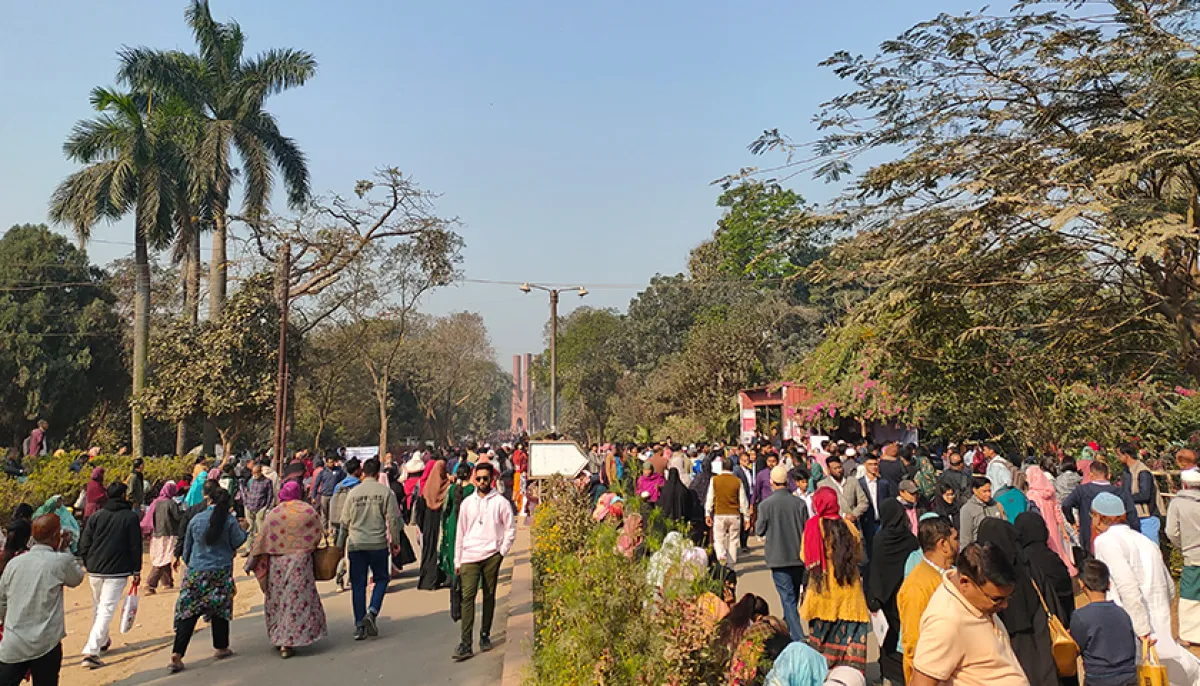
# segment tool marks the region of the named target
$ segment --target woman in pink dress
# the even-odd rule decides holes
[[[1073,564],[1070,545],[1066,535],[1066,526],[1053,483],[1045,471],[1036,465],[1032,465],[1026,468],[1026,476],[1028,483],[1027,497],[1031,503],[1036,504],[1049,532],[1048,544],[1052,551],[1060,557],[1066,565],[1073,578],[1077,572]]]

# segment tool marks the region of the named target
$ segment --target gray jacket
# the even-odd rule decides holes
[[[817,488],[826,487],[832,488],[839,493],[839,503],[841,514],[845,516],[852,516],[857,519],[867,512],[870,507],[870,502],[869,498],[859,483],[858,479],[846,476],[840,486],[830,476],[823,479],[817,484]]]
[[[758,505],[756,536],[765,537],[765,560],[768,568],[773,569],[787,567],[803,566],[800,553],[804,526],[808,518],[807,508],[803,500],[793,496],[785,487],[775,491]]]
[[[1200,566],[1200,490],[1186,489],[1178,492],[1171,502],[1168,508],[1166,530],[1167,537],[1182,553],[1184,566]]]
[[[975,541],[980,524],[988,517],[1005,518],[1001,507],[994,500],[986,505],[973,496],[963,505],[960,511],[960,546],[964,547]]]

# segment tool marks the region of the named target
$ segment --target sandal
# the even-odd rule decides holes
[[[230,649],[226,648],[215,651],[214,655],[214,659],[219,660],[223,660],[233,656],[234,652]]]
[[[173,674],[178,673],[184,670],[185,666],[181,658],[172,657],[168,665],[169,673]]]

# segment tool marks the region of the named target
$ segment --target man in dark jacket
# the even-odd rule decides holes
[[[971,496],[972,486],[972,475],[969,468],[965,464],[962,456],[955,448],[948,451],[945,469],[941,476],[940,481],[948,484],[954,487],[957,497],[965,501]]]
[[[1064,517],[1068,523],[1075,524],[1075,510],[1079,515],[1079,530],[1081,546],[1089,555],[1093,551],[1091,535],[1092,530],[1091,507],[1093,499],[1101,492],[1111,493],[1119,497],[1125,505],[1127,514],[1127,523],[1132,530],[1141,532],[1139,519],[1130,493],[1109,482],[1109,466],[1101,460],[1095,460],[1089,467],[1092,479],[1090,483],[1081,484],[1061,503]]]
[[[765,557],[782,604],[784,616],[793,641],[804,640],[804,631],[798,611],[799,594],[804,584],[804,564],[800,557],[803,529],[808,517],[807,508],[803,500],[792,495],[787,488],[788,474],[786,467],[777,464],[770,471],[772,493],[758,505],[756,533],[759,537],[765,537]]]
[[[134,511],[140,513],[145,505],[146,495],[146,484],[143,472],[144,468],[144,461],[139,458],[132,461],[132,470],[126,481],[128,489],[128,499]]]
[[[142,537],[139,518],[126,498],[127,488],[124,483],[116,482],[107,488],[107,501],[101,509],[87,519],[77,550],[87,570],[93,593],[94,605],[93,625],[82,654],[82,666],[87,669],[94,669],[104,666],[98,655],[110,647],[109,625],[125,592],[127,580],[132,576],[134,587],[139,583],[142,558]]]

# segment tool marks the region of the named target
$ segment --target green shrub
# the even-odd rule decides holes
[[[75,473],[70,468],[73,461],[82,454],[78,450],[60,455],[28,459],[25,465],[29,473],[24,481],[0,474],[0,523],[6,523],[17,505],[24,502],[36,507],[54,495],[61,495],[66,505],[72,505],[89,479],[94,467],[105,467],[105,484],[125,479],[131,471],[133,459],[129,456],[101,455],[88,462]],[[149,457],[145,461],[144,475],[149,485],[163,479],[178,479],[191,473],[194,457]]]

